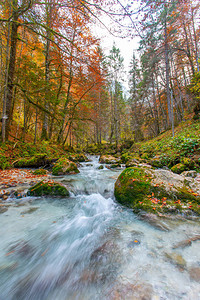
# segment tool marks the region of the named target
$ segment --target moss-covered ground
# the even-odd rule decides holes
[[[123,151],[122,155],[122,159],[125,163],[134,158],[151,164],[153,167],[158,168],[165,166],[169,167],[173,172],[178,173],[189,170],[193,169],[194,170],[200,171],[200,122],[192,120],[187,120],[175,128],[175,135],[173,138],[170,130],[165,132],[161,134],[157,137],[150,140],[136,143],[128,150]]]

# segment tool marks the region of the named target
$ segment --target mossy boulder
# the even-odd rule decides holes
[[[162,160],[162,157],[158,156],[157,156],[153,158],[152,158],[149,163],[154,167],[157,168],[161,168],[165,165],[164,164]]]
[[[114,193],[117,201],[122,204],[132,208],[135,212],[139,212],[143,211],[157,213],[177,213],[194,214],[192,213],[200,214],[200,184],[191,177],[189,181],[183,176],[175,174],[168,170],[158,169],[152,169],[148,168],[144,166],[139,166],[125,169],[118,178],[115,184],[115,188]]]
[[[82,153],[78,154],[80,153],[76,154],[73,154],[68,157],[69,160],[75,162],[85,162],[89,161],[86,155]]]
[[[46,175],[47,174],[47,170],[43,169],[38,169],[34,171],[31,173],[34,175]]]
[[[137,159],[131,158],[133,159],[128,160],[125,165],[127,169],[129,167],[134,167],[138,165],[139,164],[139,160]]]
[[[96,169],[101,170],[105,168],[101,165]]]
[[[193,170],[189,170],[191,171],[185,171],[181,173],[182,176],[196,178],[198,174],[197,171]]]
[[[125,152],[127,153],[123,153],[121,156],[121,160],[123,163],[127,163],[132,157],[129,153]]]
[[[100,155],[99,161],[100,163],[105,164],[115,164],[119,162],[120,160],[120,159],[110,155],[102,155],[101,157]]]
[[[187,165],[186,167],[183,163],[179,163],[175,165],[171,168],[171,171],[175,173],[180,174],[184,171],[187,170]]]
[[[52,171],[52,175],[58,176],[61,175],[68,175],[75,174],[79,173],[79,171],[76,164],[73,162],[65,158],[61,158],[55,163],[53,168]]]
[[[53,181],[41,181],[29,189],[28,193],[32,196],[43,196],[47,195],[58,196],[69,196],[69,192],[65,187],[58,183]]]
[[[115,184],[115,189],[114,193],[117,200],[121,203],[133,208],[139,201],[143,201],[145,196],[149,194],[151,189],[150,182],[149,178],[145,178],[145,173],[141,168],[137,168],[135,167],[133,168],[128,168],[124,170],[118,178]]]
[[[13,163],[13,166],[17,168],[36,168],[42,166],[44,166],[46,163],[46,154],[39,154],[30,158],[21,158]]]
[[[170,157],[166,155],[158,155],[154,157],[149,160],[149,164],[156,168],[162,168],[164,166],[168,166],[170,163]]]

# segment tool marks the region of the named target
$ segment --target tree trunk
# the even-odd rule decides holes
[[[197,68],[197,72],[199,72],[200,70],[199,66],[198,53],[199,55],[198,46],[197,37],[195,27],[194,19],[193,8],[191,9],[192,13],[192,24],[194,37],[195,45],[195,57]]]
[[[115,86],[114,101],[114,121],[115,135],[115,139],[116,149],[117,149],[119,141],[119,135],[118,120],[118,103],[117,99],[118,100],[117,94],[118,90],[117,83],[115,80]]]
[[[6,54],[5,71],[5,82],[4,87],[3,102],[3,106],[2,123],[2,139],[3,143],[4,143],[6,139],[5,135],[6,117],[6,105],[7,93],[8,75],[8,71],[9,55],[9,51],[10,33],[10,24],[8,24],[8,32],[7,39]],[[9,16],[10,18],[10,14],[9,12]]]
[[[188,35],[185,22],[183,20],[183,27],[185,34],[186,42],[187,50],[187,54],[191,68],[193,76],[195,73],[193,61],[191,54],[189,42]]]
[[[51,18],[52,10],[51,3],[48,1],[50,0],[46,0],[46,19],[47,17],[46,23],[47,27],[46,32],[46,43],[45,62],[45,82],[46,86],[45,93],[45,101],[44,106],[47,111],[49,108],[49,100],[50,92],[49,88],[50,76],[50,40],[51,32],[50,34],[51,22]],[[45,140],[48,140],[48,117],[47,113],[44,113],[42,128],[41,138]]]
[[[17,20],[18,22],[17,4],[18,0],[13,0],[12,4],[13,6],[13,16],[11,28],[10,52],[10,53],[8,69],[8,75],[6,89],[6,102],[5,100],[6,106],[6,110],[5,108],[6,115],[3,116],[3,120],[5,120],[5,141],[8,140],[10,125],[12,118],[13,97],[13,92],[15,68],[16,57],[17,41],[17,35],[18,27]],[[3,131],[4,133],[4,128]]]
[[[172,119],[171,112],[171,107],[170,90],[170,86],[169,88],[170,82],[170,75],[169,58],[168,40],[167,33],[167,25],[166,20],[165,18],[164,29],[165,47],[165,59],[166,77],[166,91],[167,97],[168,115],[168,126],[172,125],[171,124]]]
[[[152,74],[152,81],[153,95],[153,99],[154,109],[153,107],[154,111],[155,127],[156,136],[159,135],[160,131],[159,124],[158,112],[157,108],[156,97],[155,90],[154,79],[153,72]]]

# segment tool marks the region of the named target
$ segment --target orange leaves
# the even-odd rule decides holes
[[[2,187],[4,188],[0,190],[0,194],[3,195],[7,193],[7,188],[14,187],[24,183],[28,183],[28,184],[32,181],[36,182],[42,178],[46,179],[48,176],[47,174],[43,175],[33,175],[31,171],[32,170],[20,169],[13,169],[9,170],[6,170],[0,171],[0,179],[1,177],[0,187]],[[20,197],[20,195],[18,192],[17,196]],[[49,183],[52,184],[52,182]]]
[[[7,253],[6,252],[5,256],[8,256],[14,253],[16,251],[11,251]]]

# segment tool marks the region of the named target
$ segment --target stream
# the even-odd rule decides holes
[[[69,198],[28,197],[20,199],[15,199],[16,205],[10,206],[7,212],[0,215],[0,300],[84,300],[141,299],[145,300],[174,299],[200,299],[200,240],[193,242],[189,246],[173,249],[174,244],[187,239],[191,236],[200,235],[200,220],[177,218],[162,220],[164,231],[141,219],[130,210],[116,203],[113,193],[115,181],[122,170],[99,169],[98,157],[92,157],[92,162],[82,163],[79,174],[75,175],[52,177],[70,188],[71,193]]]

